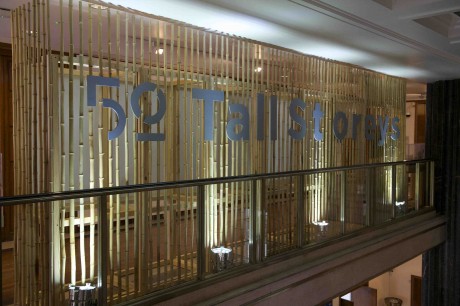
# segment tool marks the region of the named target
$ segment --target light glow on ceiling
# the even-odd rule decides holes
[[[377,59],[370,54],[359,50],[344,46],[336,44],[323,42],[324,43],[312,45],[305,44],[304,48],[299,48],[300,52],[313,55],[345,62],[350,63],[356,62],[357,60],[371,62],[377,61]]]
[[[122,0],[111,0],[112,4],[124,6],[128,5],[129,8],[164,17],[175,19],[192,25],[219,32],[251,39],[279,46],[297,51],[305,54],[347,62],[353,62],[353,60],[367,58],[368,54],[349,48],[323,40],[317,37],[312,37],[300,32],[254,17],[223,9],[218,9],[200,2],[179,0],[159,1],[154,2],[145,0],[141,0],[128,3]]]
[[[263,20],[228,10],[220,9],[194,1],[177,0],[159,1],[139,0],[131,2],[127,2],[123,0],[111,0],[110,3],[130,8],[136,10],[159,16],[165,17],[188,23],[192,25],[215,31],[233,35],[251,38],[255,36],[263,35],[270,31],[271,24]]]
[[[112,4],[126,7],[153,15],[165,17],[210,30],[258,41],[293,50],[307,55],[311,55],[361,66],[379,72],[395,76],[424,81],[436,74],[427,69],[423,69],[423,63],[411,63],[403,53],[407,49],[406,45],[401,46],[390,39],[386,40],[380,36],[376,38],[359,28],[360,35],[364,34],[367,45],[353,42],[362,40],[351,40],[344,44],[342,37],[334,38],[334,31],[337,36],[353,33],[353,26],[345,22],[338,24],[336,19],[325,17],[319,13],[302,6],[304,16],[310,20],[315,20],[316,24],[310,25],[312,29],[302,27],[302,21],[298,21],[298,27],[289,20],[278,22],[275,16],[280,15],[285,16],[295,8],[286,3],[286,13],[274,13],[274,22],[249,15],[252,10],[237,10],[231,10],[232,5],[226,5],[224,0],[217,1],[201,0],[138,0],[129,2],[122,0],[107,0]],[[328,30],[329,36],[314,31],[322,27]],[[254,9],[255,2],[253,1],[247,4]],[[301,15],[293,13],[297,17],[293,17],[294,22]],[[387,46],[393,46],[390,52]],[[329,26],[336,30],[331,32]],[[389,53],[392,56],[381,56]],[[397,48],[399,53],[393,54]],[[445,70],[452,74],[453,70]],[[339,27],[343,25],[344,31]],[[233,5],[238,8],[242,6]]]
[[[428,76],[429,72],[422,69],[421,69],[413,67],[403,66],[392,66],[386,65],[388,66],[370,66],[369,69],[386,74],[405,78],[418,78],[422,79]]]

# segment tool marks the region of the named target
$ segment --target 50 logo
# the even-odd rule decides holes
[[[133,91],[130,98],[130,106],[133,113],[137,118],[141,118],[142,112],[139,103],[141,95],[146,92],[156,92],[158,103],[157,113],[156,114],[144,116],[143,123],[150,125],[159,124],[163,117],[166,111],[166,99],[162,90],[153,83],[145,82],[136,87]],[[93,107],[97,106],[96,89],[97,86],[120,87],[120,83],[119,79],[99,76],[87,76],[87,106]],[[114,140],[122,134],[126,125],[126,114],[123,108],[117,101],[103,97],[102,102],[102,106],[112,109],[118,117],[118,123],[115,129],[108,132],[108,140]],[[164,141],[165,137],[164,133],[136,133],[136,141]]]

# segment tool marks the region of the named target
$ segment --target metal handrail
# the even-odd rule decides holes
[[[4,197],[0,197],[0,207],[11,206],[41,202],[48,202],[66,200],[78,198],[95,197],[130,193],[148,191],[201,186],[236,182],[265,179],[304,175],[308,175],[341,171],[345,171],[361,169],[374,168],[386,166],[407,165],[433,161],[430,159],[420,159],[418,160],[402,161],[356,165],[350,166],[325,168],[301,170],[259,174],[212,178],[179,181],[138,184],[123,186],[109,187],[77,190],[58,192],[21,195]]]
[[[392,218],[396,217],[395,195],[396,191],[396,166],[401,165],[416,165],[416,173],[420,172],[420,164],[424,163],[430,167],[426,170],[430,172],[430,195],[429,206],[433,206],[434,162],[428,159],[356,165],[350,166],[280,172],[227,177],[153,183],[101,188],[88,189],[48,193],[22,195],[7,197],[0,197],[0,207],[57,201],[89,197],[98,198],[98,228],[107,229],[108,220],[107,213],[107,196],[121,194],[177,188],[196,187],[197,197],[197,223],[199,235],[197,237],[197,280],[205,280],[206,270],[205,226],[206,222],[205,209],[206,185],[222,184],[245,181],[251,182],[254,202],[251,206],[251,241],[250,263],[253,264],[262,261],[264,257],[263,248],[264,234],[260,216],[262,203],[260,197],[256,190],[263,187],[264,180],[285,177],[291,177],[297,180],[298,186],[304,186],[305,176],[315,174],[336,172],[340,175],[341,187],[340,208],[341,234],[345,235],[346,203],[346,171],[378,168],[379,167],[391,167],[392,177],[391,201],[393,205]],[[98,235],[98,241],[97,258],[98,262],[97,283],[97,293],[98,305],[107,305],[107,263],[105,259],[108,248],[108,241],[107,230],[102,230]],[[298,188],[297,193],[297,240],[296,245],[301,249],[305,244],[305,229],[304,210],[305,194],[303,188]],[[366,226],[371,226],[370,221],[366,221]],[[419,209],[418,198],[415,208]],[[0,274],[0,284],[3,278]],[[0,298],[2,293],[0,288]],[[0,257],[2,252],[0,248]]]

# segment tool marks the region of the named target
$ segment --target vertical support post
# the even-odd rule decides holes
[[[205,222],[206,218],[205,213],[205,185],[199,185],[197,191],[197,222],[198,226],[197,249],[197,275],[198,279],[203,280],[205,275],[206,269],[206,257],[205,234]]]
[[[58,305],[62,303],[61,298],[60,290],[61,278],[61,259],[60,254],[61,248],[60,225],[60,213],[61,201],[55,201],[50,203],[51,207],[50,216],[50,224],[51,242],[49,248],[51,256],[50,266],[51,274],[51,282],[50,289],[51,293],[49,299],[49,305]]]
[[[403,190],[404,194],[404,199],[406,207],[408,207],[409,201],[409,196],[408,198],[409,190],[409,182],[408,165],[405,163],[403,167],[403,173],[402,175],[404,180],[403,184],[404,188]]]
[[[364,198],[363,209],[365,210],[366,216],[365,220],[366,224],[364,225],[369,226],[371,225],[371,215],[370,198],[371,198],[370,194],[369,181],[371,177],[371,170],[370,168],[366,168],[366,179],[364,189]]]
[[[305,241],[307,244],[310,243],[311,239],[311,219],[312,209],[311,205],[312,205],[310,188],[305,187],[308,185],[309,187],[310,185],[310,177],[312,176],[304,176],[304,182],[306,185],[304,185],[304,199],[305,205],[304,203],[306,221],[304,225],[305,225],[306,229],[306,234],[305,232],[306,237]]]
[[[420,191],[419,193],[420,185],[420,164],[418,161],[416,164],[415,187],[415,210],[418,211],[419,211],[420,207]]]
[[[429,204],[431,208],[432,207],[434,206],[434,191],[435,173],[435,165],[434,161],[430,161],[429,163],[430,169],[430,186],[429,190],[430,194],[430,200]]]
[[[370,184],[371,176],[371,168],[367,168],[366,171],[365,193],[365,199],[366,221],[366,226],[371,226],[372,224],[371,219],[372,221],[371,214],[373,213],[371,207],[371,193],[370,195],[371,189],[371,182]]]
[[[264,204],[266,196],[265,194],[266,190],[266,182],[263,178],[259,183],[259,190],[258,195],[259,193],[258,210],[257,209],[258,217],[258,222],[260,223],[258,228],[260,235],[258,242],[259,247],[258,250],[259,251],[258,256],[258,261],[262,261],[264,257],[268,255],[267,236],[267,230],[268,226],[267,224],[268,220],[267,219],[268,217],[266,209]]]
[[[141,207],[139,208],[141,213],[140,218],[140,228],[142,228],[143,235],[141,235],[140,242],[144,247],[148,246],[148,231],[148,227],[149,219],[147,208],[147,203],[151,203],[149,198],[150,192],[141,192],[140,198],[142,199],[140,203]],[[141,251],[138,256],[139,256],[140,267],[139,276],[140,276],[139,283],[139,287],[141,288],[142,292],[146,292],[148,283],[148,269],[142,269],[143,265],[145,267],[149,266],[145,252]]]
[[[108,238],[107,205],[107,195],[99,196],[98,215],[98,287],[98,305],[107,305],[107,265],[108,243]]]
[[[2,278],[3,272],[3,253],[2,249],[3,239],[2,240],[3,232],[3,222],[0,225],[0,303],[2,306],[3,302],[3,276]],[[2,216],[1,217],[3,221],[3,207],[3,205],[1,208],[1,212]],[[0,166],[1,164],[1,155],[0,157]]]
[[[251,217],[251,224],[250,247],[250,263],[255,263],[260,262],[262,258],[261,255],[262,244],[261,241],[261,226],[262,214],[260,210],[260,192],[257,180],[252,180],[251,183],[252,194]]]
[[[3,241],[2,237],[3,233],[3,224],[4,226],[3,219],[3,206],[0,206],[0,304],[3,304],[3,276],[2,278],[3,272],[3,264],[2,266],[3,260],[3,256],[2,247]],[[3,195],[3,174],[2,167],[3,163],[2,158],[2,153],[0,153],[0,197],[4,196]]]
[[[393,219],[396,218],[396,185],[397,173],[397,169],[396,165],[392,165],[392,187],[391,191],[392,195],[391,194],[392,208],[392,217]]]
[[[299,175],[297,181],[297,237],[297,244],[299,248],[303,247],[305,239],[305,212],[304,185],[305,187],[304,179],[304,175]]]
[[[345,233],[346,228],[345,227],[345,215],[346,195],[346,173],[345,171],[341,171],[341,189],[340,191],[341,195],[340,204],[340,212],[341,232],[343,236]]]
[[[430,180],[431,174],[431,165],[430,161],[425,161],[427,162],[424,162],[425,173],[424,200],[424,206],[431,206],[430,201],[430,196],[429,191],[430,193],[430,188],[431,178]]]

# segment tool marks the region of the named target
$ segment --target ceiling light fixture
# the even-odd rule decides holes
[[[0,18],[3,19],[10,18],[11,16],[11,11],[8,9],[4,8],[0,8]]]
[[[97,9],[106,10],[108,7],[98,4],[91,4],[90,7],[94,9]]]

